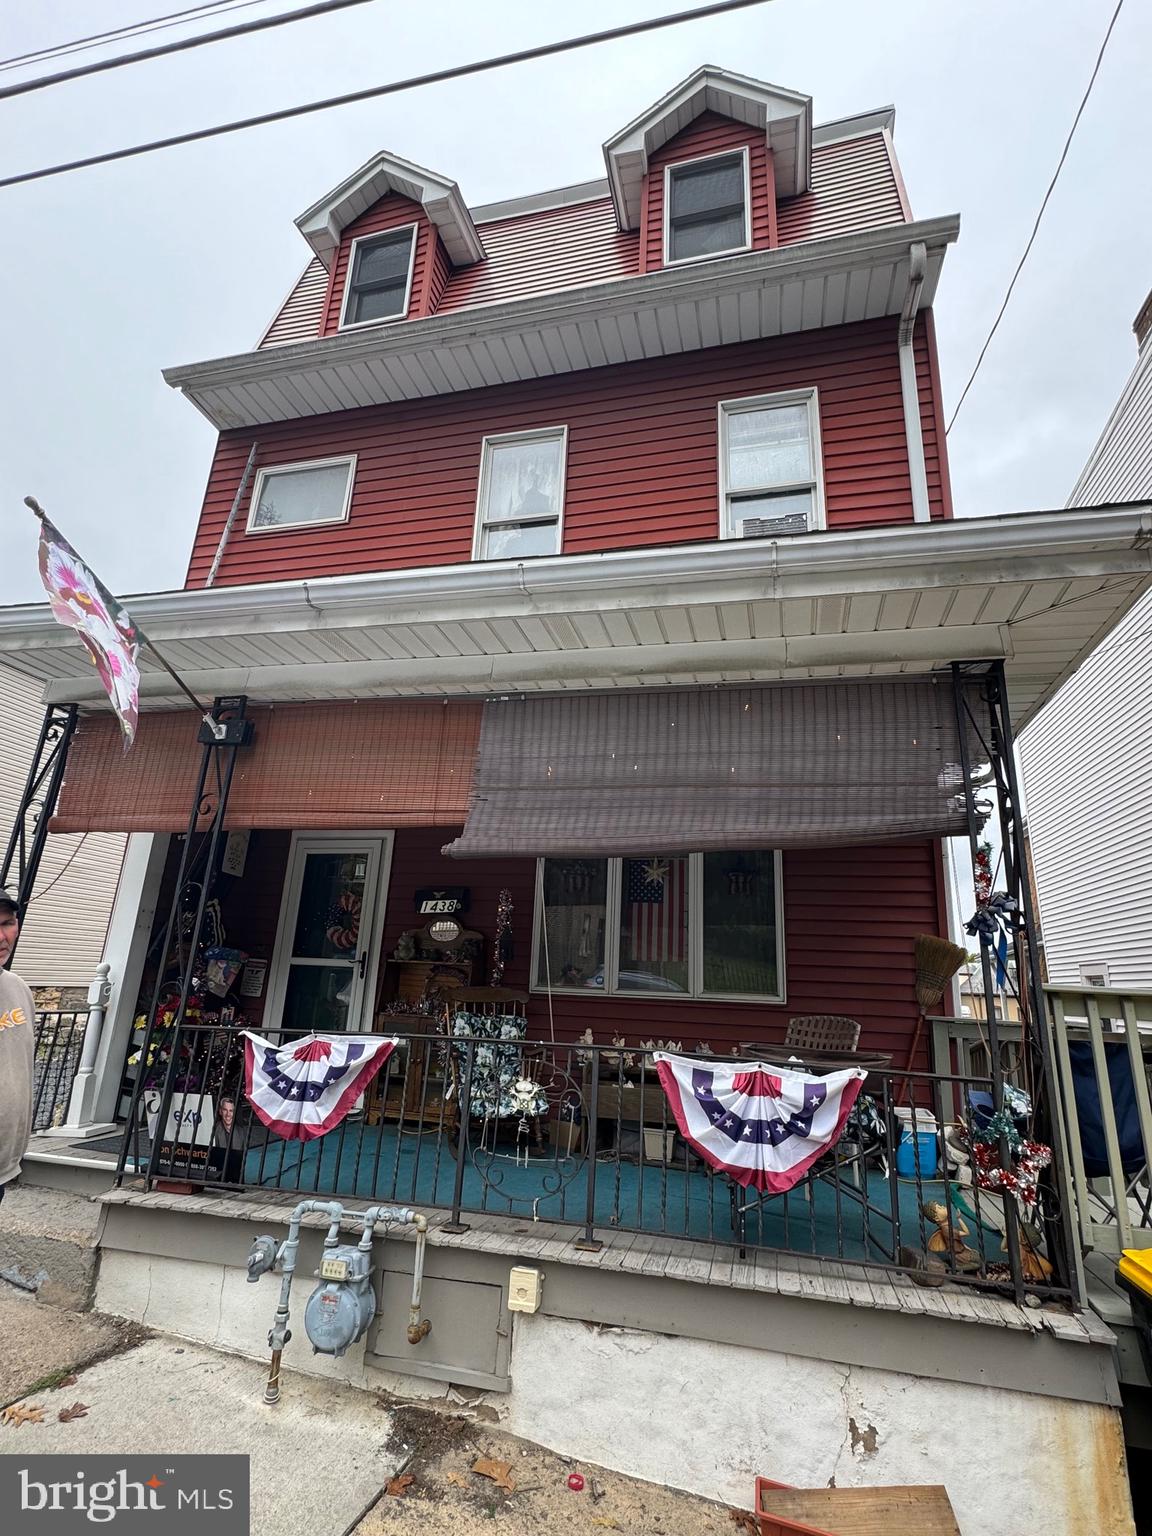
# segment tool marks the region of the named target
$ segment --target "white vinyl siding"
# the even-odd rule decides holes
[[[1020,754],[1046,958],[1052,982],[1082,985],[1082,966],[1097,974],[1104,969],[1111,987],[1152,989],[1152,596],[1146,595],[1021,735]],[[1152,343],[1146,342],[1140,360],[1070,498],[1069,506],[1092,506],[1108,502],[1152,499]]]
[[[33,900],[20,937],[13,968],[32,986],[88,987],[101,957],[126,842],[124,835],[90,833],[85,838],[75,835],[49,835]],[[0,857],[7,846],[43,718],[39,685],[0,667],[0,695],[6,728],[4,753],[0,754]]]

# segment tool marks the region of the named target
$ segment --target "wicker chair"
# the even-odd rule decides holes
[[[786,1048],[796,1051],[818,1053],[855,1051],[858,1047],[861,1030],[860,1023],[848,1017],[833,1015],[793,1016],[789,1021],[783,1043]]]

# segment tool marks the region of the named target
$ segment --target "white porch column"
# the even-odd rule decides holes
[[[120,1079],[130,1037],[143,967],[153,925],[170,838],[169,834],[136,833],[129,838],[102,959],[109,968],[110,989],[103,1026],[81,1104],[74,1094],[68,1117],[72,1136],[91,1135],[114,1129]]]

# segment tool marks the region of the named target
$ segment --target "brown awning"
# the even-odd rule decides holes
[[[226,823],[233,828],[364,829],[461,824],[467,807],[483,706],[481,702],[406,699],[288,705],[250,710],[255,727],[252,745],[238,754]],[[143,714],[135,747],[125,754],[118,724],[108,715],[81,718],[71,749],[52,831],[183,831],[188,823],[202,749],[197,745],[198,717],[191,712]]]
[[[635,693],[489,701],[485,705],[473,799],[462,836],[444,849],[451,856],[532,855],[586,856],[744,848],[826,846],[955,834],[967,828],[960,783],[958,733],[950,677],[929,678]],[[969,740],[974,761],[981,757],[977,741]]]

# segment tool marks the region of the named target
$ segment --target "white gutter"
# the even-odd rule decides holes
[[[901,385],[914,519],[918,522],[930,522],[930,510],[913,340],[916,316],[919,308],[927,271],[927,252],[923,242],[915,242],[910,247],[909,280],[898,331],[898,345]]]
[[[122,598],[134,618],[154,640],[208,638],[235,630],[332,630],[365,625],[550,612],[622,609],[646,599],[665,604],[793,598],[997,582],[1152,573],[1152,501],[894,526],[867,532],[822,532],[776,540],[724,541],[590,555],[554,556],[523,562],[472,562],[358,575],[171,591]],[[0,608],[0,655],[74,647],[74,641],[53,621],[47,603]]]

